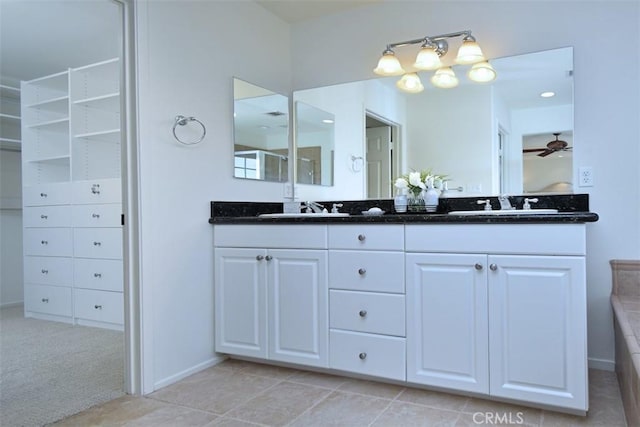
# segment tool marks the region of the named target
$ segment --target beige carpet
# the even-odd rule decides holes
[[[24,318],[23,307],[0,308],[0,423],[1,427],[42,426],[123,395],[124,367],[123,332]]]

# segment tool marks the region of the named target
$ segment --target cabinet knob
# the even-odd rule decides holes
[[[366,317],[367,313],[367,311],[365,310],[360,310],[359,312],[359,316],[363,318]]]
[[[366,237],[365,235],[361,234],[359,234],[357,238],[358,238],[358,240],[362,242],[365,241]]]
[[[102,305],[94,305],[94,309],[101,310],[102,310]]]
[[[361,275],[365,275],[366,273],[366,269],[362,268],[359,268],[358,270],[358,274]]]
[[[48,197],[47,193],[40,193],[40,197],[44,198]]]
[[[359,357],[361,360],[365,360],[367,356],[367,353],[363,352],[361,353],[359,353]]]
[[[43,245],[48,245],[48,241],[44,240],[42,240],[41,243]]]
[[[96,278],[100,278],[102,277],[101,273],[94,273],[94,277]]]
[[[264,259],[264,256],[260,255],[257,255],[256,258],[256,260],[261,261]]]
[[[496,271],[498,268],[497,264],[493,264],[492,262],[489,267],[491,271]]]
[[[100,218],[100,215],[95,213],[93,213],[92,216],[92,218]]]
[[[48,303],[49,301],[49,299],[47,298],[43,298],[40,300],[44,303]]]
[[[99,191],[100,185],[98,184],[93,184],[91,188],[92,195],[93,194],[100,194],[100,189]]]
[[[479,271],[483,269],[483,265],[479,263],[476,263],[474,267],[475,267],[475,269]]]
[[[48,219],[48,216],[46,215],[41,215],[40,218],[42,219],[46,219],[44,220]]]
[[[49,271],[46,269],[42,269],[41,272],[43,274],[48,274]]]
[[[94,246],[101,246],[101,242],[95,241],[93,243]]]
[[[271,261],[273,258],[272,256],[268,255],[265,257],[266,262],[267,261]]]

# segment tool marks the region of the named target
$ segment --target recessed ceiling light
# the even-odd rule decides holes
[[[544,98],[549,98],[555,96],[555,92],[551,91],[541,92],[540,96]]]
[[[334,120],[328,119],[323,119],[322,122],[327,124],[331,124],[334,123]]]

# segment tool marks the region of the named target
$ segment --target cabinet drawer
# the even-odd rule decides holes
[[[369,251],[361,252],[351,251],[329,250],[329,288],[337,289],[357,290],[398,293],[404,293],[405,289],[404,280],[405,275],[404,258],[404,252],[387,252]]]
[[[405,299],[403,295],[386,294],[367,292],[357,292],[330,290],[330,328],[397,336],[405,337]]]
[[[292,225],[277,224],[261,225],[243,225],[215,225],[214,230],[214,243],[216,247],[261,248],[304,249],[327,249],[327,225],[296,224]]]
[[[96,259],[84,258],[76,258],[74,261],[74,288],[83,288],[99,290],[123,292],[123,262],[119,260]]]
[[[25,255],[56,256],[72,256],[72,232],[70,228],[25,228],[23,233],[24,247],[24,251]]]
[[[77,257],[92,258],[117,259],[122,259],[122,230],[119,228],[81,228],[73,230],[74,255]]]
[[[330,368],[363,374],[405,381],[405,339],[401,338],[345,331],[330,330]]]
[[[112,203],[122,203],[121,188],[121,179],[104,179],[102,180],[79,181],[73,182],[73,204],[89,204]]]
[[[117,324],[123,324],[124,320],[124,305],[123,294],[119,292],[113,292],[82,289],[74,289],[75,317],[80,319]]]
[[[72,219],[74,227],[120,227],[122,210],[121,204],[117,203],[118,204],[98,204],[76,205],[72,207]]]
[[[404,250],[404,226],[400,224],[392,225],[329,225],[329,249],[384,250]]]
[[[58,205],[60,206],[24,207],[23,211],[23,223],[24,227],[72,227],[71,216],[71,206]]]
[[[64,287],[44,285],[25,285],[25,311],[61,316],[72,317],[72,293],[70,287]]]
[[[25,206],[59,205],[71,204],[71,187],[70,183],[67,182],[63,183],[58,183],[23,187],[23,202]]]
[[[26,256],[24,259],[24,280],[26,283],[71,286],[73,278],[73,266],[71,258],[51,257],[46,257]]]

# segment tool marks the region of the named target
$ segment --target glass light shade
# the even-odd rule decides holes
[[[459,82],[454,72],[451,67],[443,67],[445,68],[438,69],[432,77],[430,82],[435,86],[441,88],[452,88],[457,86]]]
[[[408,93],[418,93],[424,90],[424,87],[420,80],[419,76],[415,73],[408,73],[403,75],[401,79],[395,85],[401,90]]]
[[[442,65],[440,58],[435,49],[431,47],[426,46],[421,48],[416,58],[416,62],[414,63],[414,67],[421,70],[434,70],[440,68]]]
[[[475,82],[484,83],[492,81],[496,79],[496,73],[492,66],[486,61],[485,61],[474,64],[467,73],[469,79]]]
[[[379,61],[377,67],[373,70],[376,74],[384,76],[394,76],[401,75],[405,73],[405,71],[402,67],[399,61],[395,56],[393,52],[385,52]]]
[[[472,64],[478,62],[485,61],[484,56],[479,46],[476,41],[470,40],[463,40],[462,44],[458,51],[457,58],[456,56],[455,62],[459,64]]]

